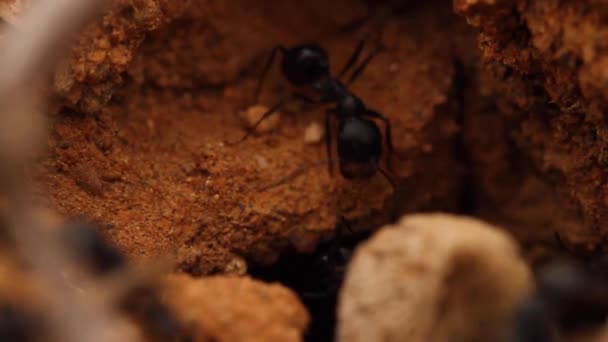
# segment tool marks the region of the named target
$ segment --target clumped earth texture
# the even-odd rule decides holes
[[[608,211],[608,127],[604,114],[608,108],[608,6],[601,0],[488,0],[378,1],[346,0],[326,1],[114,0],[106,13],[77,36],[68,54],[58,63],[48,83],[50,131],[45,154],[29,172],[36,194],[37,204],[66,218],[86,218],[136,266],[169,259],[172,275],[160,284],[165,301],[180,322],[186,322],[196,340],[330,340],[334,335],[337,290],[313,301],[302,294],[309,290],[340,285],[344,266],[319,262],[344,233],[349,236],[349,250],[383,226],[411,213],[442,211],[479,217],[511,236],[533,273],[536,266],[565,247],[578,255],[601,255],[606,245]],[[279,186],[261,192],[260,188],[326,158],[324,142],[308,137],[324,123],[324,108],[295,102],[284,106],[269,128],[235,145],[247,128],[247,112],[254,104],[270,107],[293,90],[282,77],[277,63],[271,70],[260,99],[253,98],[261,70],[273,46],[317,42],[329,51],[332,72],[337,73],[361,39],[366,42],[363,57],[376,50],[377,54],[351,89],[369,106],[391,120],[395,152],[391,157],[395,191],[380,174],[366,180],[348,180],[319,166]],[[19,26],[19,11],[27,9],[29,1],[1,0],[2,27]],[[425,257],[443,265],[450,254],[425,253]],[[424,297],[426,305],[440,305]],[[344,217],[350,229],[342,229]],[[458,229],[460,222],[446,225]]]

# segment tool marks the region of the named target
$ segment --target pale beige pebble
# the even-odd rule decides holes
[[[225,274],[236,275],[242,276],[247,274],[247,272],[248,268],[247,263],[243,258],[238,256],[234,256],[224,267],[224,272]]]
[[[444,214],[420,214],[405,217],[395,225],[386,227],[357,249],[347,272],[343,288],[340,294],[338,310],[338,341],[350,342],[399,341],[419,342],[434,341],[501,341],[505,336],[510,318],[516,306],[531,291],[532,279],[529,269],[521,257],[515,242],[504,232],[495,227],[475,219]]]
[[[304,138],[305,143],[310,144],[315,144],[319,143],[323,139],[325,132],[324,133],[324,128],[317,122],[312,122],[306,127],[305,131]]]
[[[232,342],[301,341],[309,321],[308,313],[295,294],[279,284],[266,284],[247,277],[221,276],[194,278],[188,275],[170,275],[165,283],[164,299],[178,320],[189,327],[194,341],[207,341]]]
[[[243,114],[245,120],[249,128],[253,128],[256,122],[267,112],[269,108],[265,106],[261,105],[255,105],[248,108]],[[275,112],[258,125],[256,129],[256,133],[267,133],[272,131],[276,129],[280,123],[280,112]]]
[[[102,63],[105,59],[107,55],[107,52],[103,50],[96,50],[88,53],[87,56],[88,60],[94,63]]]

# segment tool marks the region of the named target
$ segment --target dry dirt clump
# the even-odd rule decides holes
[[[81,113],[91,114],[100,112],[112,97],[117,89],[124,83],[124,74],[131,63],[147,33],[164,25],[183,12],[189,1],[152,0],[113,0],[111,4],[111,10],[96,23],[92,24],[81,33],[76,44],[72,48],[71,55],[59,65],[54,75],[53,92],[59,96],[61,104]]]
[[[255,281],[249,278],[229,277],[212,277],[196,279],[183,275],[169,277],[166,283],[165,294],[165,300],[172,308],[177,316],[190,330],[194,341],[301,341],[309,320],[308,314],[295,295],[283,287],[275,284],[271,285]]]
[[[607,203],[608,189],[605,185],[608,170],[606,166],[608,143],[606,119],[608,63],[605,54],[607,33],[606,16],[608,9],[602,1],[585,0],[577,1],[538,0],[532,1],[466,1],[454,0],[455,11],[466,17],[469,23],[480,30],[479,44],[489,72],[488,78],[483,80],[486,94],[497,99],[496,115],[499,119],[496,133],[508,137],[511,152],[516,151],[525,166],[545,181],[546,197],[551,198],[552,206],[558,205],[561,218],[569,223],[555,225],[552,230],[558,230],[567,240],[588,250],[598,248],[606,236],[605,222],[608,217]]]
[[[315,39],[328,48],[335,70],[345,62],[360,38],[353,26],[364,17],[366,7],[347,1],[332,2],[332,6],[272,1],[264,4],[242,0],[227,7],[213,1],[195,2],[169,25],[152,33],[141,45],[139,58],[126,68],[133,81],[94,117],[60,112],[54,116],[48,156],[35,172],[40,196],[50,195],[49,205],[68,217],[85,215],[106,228],[103,232],[135,260],[149,260],[159,256],[175,255],[180,269],[197,275],[222,271],[240,257],[259,263],[273,263],[283,250],[312,251],[318,240],[332,235],[338,213],[344,215],[361,229],[371,229],[387,221],[393,213],[435,209],[458,210],[464,166],[454,148],[459,131],[458,72],[460,55],[475,52],[462,47],[474,41],[467,27],[444,6],[440,12],[432,6],[412,6],[402,16],[389,17],[381,28],[362,26],[361,31],[383,32],[368,44],[383,47],[353,88],[369,107],[386,114],[392,122],[396,154],[393,158],[394,172],[399,185],[395,201],[389,183],[379,175],[364,181],[346,181],[338,175],[331,177],[320,167],[282,186],[261,193],[257,190],[302,167],[326,158],[323,144],[308,145],[303,137],[307,126],[314,121],[323,122],[322,112],[295,105],[284,108],[276,132],[252,137],[235,147],[225,143],[242,137],[244,125],[239,113],[255,104],[252,98],[259,68],[274,42],[295,43]],[[288,91],[274,69],[260,102],[269,107]],[[234,24],[247,21],[252,23],[248,30]]]
[[[394,226],[387,226],[358,248],[349,267],[339,301],[338,318],[338,341],[501,341],[507,336],[506,328],[518,304],[531,290],[532,278],[527,266],[518,253],[518,248],[512,239],[497,228],[474,219],[438,214],[420,214],[405,217]]]

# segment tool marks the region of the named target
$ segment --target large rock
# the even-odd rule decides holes
[[[496,228],[475,219],[439,214],[405,216],[397,225],[385,227],[367,242],[358,248],[349,267],[339,301],[338,316],[338,341],[412,341],[498,341],[505,336],[509,321],[518,302],[526,296],[532,284],[531,274],[518,252],[518,248],[510,237]]]

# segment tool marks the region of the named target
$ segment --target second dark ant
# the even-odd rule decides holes
[[[608,263],[604,249],[600,248],[582,253],[574,249],[559,233],[555,231],[554,236],[558,249],[559,255],[553,260],[545,261],[536,275],[536,290],[519,307],[516,313],[512,333],[511,341],[516,342],[540,341],[545,342],[557,341],[563,337],[599,328],[608,320],[608,293],[606,289],[608,285]]]
[[[608,293],[606,289],[608,278],[604,275],[595,273],[584,265],[577,262],[567,261],[559,261],[543,267],[537,275],[536,280],[536,290],[519,307],[514,318],[514,324],[510,341],[517,342],[539,341],[544,342],[556,341],[563,337],[601,327],[608,318]]]
[[[390,121],[382,114],[367,108],[362,100],[348,90],[348,86],[357,79],[375,55],[376,52],[371,53],[356,69],[344,85],[340,79],[351,70],[358,60],[364,45],[362,40],[337,77],[331,77],[329,70],[329,61],[327,52],[317,44],[306,44],[287,49],[281,46],[275,48],[264,68],[256,94],[256,98],[258,97],[266,75],[278,52],[282,52],[283,58],[281,68],[283,76],[294,86],[310,86],[319,95],[319,99],[312,99],[300,93],[294,93],[290,96],[285,97],[269,109],[237,143],[241,142],[249,137],[259,124],[279,109],[287,100],[296,99],[311,104],[336,104],[333,108],[327,110],[325,123],[326,133],[325,139],[326,143],[328,158],[331,159],[331,116],[336,117],[339,121],[338,144],[338,150],[341,160],[340,164],[342,173],[346,178],[354,177],[353,169],[348,169],[347,164],[374,164],[366,162],[380,156],[382,136],[374,122],[364,118],[378,119],[384,122],[386,143],[389,154],[393,153],[393,147]],[[329,170],[331,175],[333,163],[329,163]],[[369,149],[362,151],[356,151],[359,147]]]
[[[334,235],[319,243],[312,254],[286,254],[273,265],[269,267],[252,268],[253,277],[269,282],[279,282],[291,289],[298,295],[311,314],[311,321],[304,341],[333,341],[336,322],[336,308],[338,296],[349,262],[356,247],[371,236],[373,231],[352,227],[345,217],[338,215]]]

